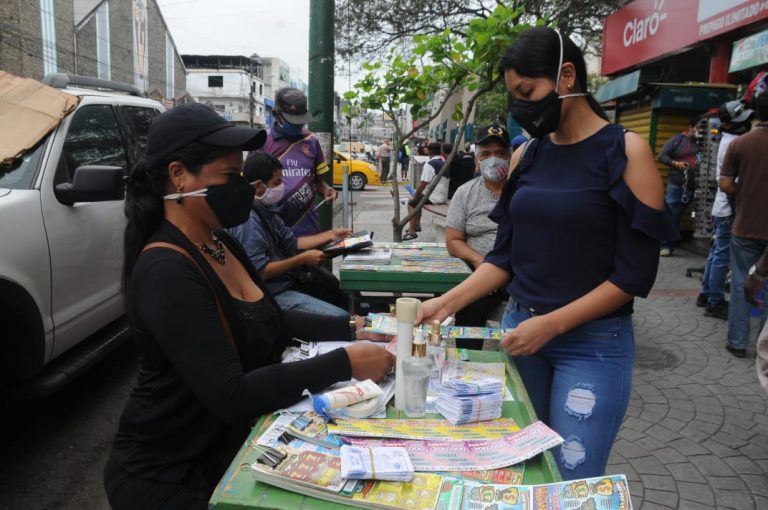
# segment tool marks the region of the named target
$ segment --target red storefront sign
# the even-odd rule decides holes
[[[602,74],[610,74],[685,48],[702,41],[768,17],[768,0],[635,0],[606,18],[604,26],[602,61]]]

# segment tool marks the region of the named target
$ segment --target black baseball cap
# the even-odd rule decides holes
[[[276,109],[287,122],[294,124],[305,124],[312,121],[313,117],[308,111],[308,103],[306,95],[300,89],[290,88],[281,88],[276,92],[275,99]]]
[[[215,146],[237,148],[244,150],[256,150],[265,143],[267,136],[266,131],[249,127],[236,126],[202,103],[188,103],[167,110],[154,119],[149,128],[145,159],[147,167],[151,168],[169,156],[193,142],[201,142]]]
[[[510,146],[509,135],[507,131],[504,127],[495,124],[486,127],[479,130],[475,140],[475,144],[482,144],[492,138],[494,138],[506,146]]]

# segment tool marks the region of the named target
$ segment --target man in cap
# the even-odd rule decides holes
[[[329,169],[317,137],[305,129],[305,124],[312,121],[313,117],[308,111],[306,95],[296,88],[281,88],[276,92],[273,112],[274,121],[265,144],[261,150],[279,159],[283,168],[284,197],[279,203],[279,214],[284,221],[294,232],[297,237],[316,234],[321,231],[317,213],[313,207],[315,194],[332,201],[336,199],[337,193],[323,178]]]
[[[714,229],[714,240],[708,256],[702,280],[701,291],[696,301],[697,306],[705,307],[704,315],[724,319],[728,318],[728,304],[725,299],[725,282],[730,260],[732,209],[726,194],[717,189],[711,210]],[[741,101],[736,100],[721,104],[718,114],[721,124],[721,139],[718,147],[716,171],[716,180],[720,178],[721,169],[726,152],[731,142],[741,135],[749,131],[753,111],[745,107]]]
[[[497,225],[489,219],[488,215],[495,205],[508,176],[511,153],[508,133],[502,126],[492,125],[480,130],[475,141],[475,165],[480,175],[459,187],[451,199],[446,220],[446,245],[450,254],[463,260],[475,270],[482,263],[486,254],[492,249],[496,237]],[[475,302],[456,314],[456,324],[463,326],[485,326],[485,322],[488,317],[507,296],[502,289]],[[483,348],[481,344],[469,347]]]
[[[678,227],[685,211],[689,205],[694,195],[696,176],[698,169],[698,157],[699,149],[696,138],[696,128],[700,120],[700,116],[693,116],[689,122],[689,129],[671,138],[666,142],[659,155],[659,161],[669,167],[665,203],[665,207],[671,214],[676,227]],[[661,242],[660,256],[666,257],[673,255],[673,244],[667,240]]]
[[[754,129],[732,141],[726,151],[718,183],[721,191],[734,196],[737,205],[734,216],[730,254],[731,270],[731,297],[728,309],[728,328],[726,350],[736,357],[743,358],[750,340],[750,305],[741,289],[747,279],[756,279],[764,291],[768,289],[764,272],[756,264],[768,246],[768,177],[765,164],[765,148],[768,144],[768,92],[763,92],[754,99],[755,112],[758,121]],[[764,301],[762,305],[762,325],[768,316]]]

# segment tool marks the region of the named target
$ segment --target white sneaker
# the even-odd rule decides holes
[[[666,248],[661,248],[659,255],[662,257],[667,257],[671,256],[671,251],[670,249],[665,247]]]

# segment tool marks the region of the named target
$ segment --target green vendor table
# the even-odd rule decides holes
[[[361,297],[360,292],[391,292],[395,297],[411,293],[426,293],[436,295],[444,293],[463,281],[470,275],[471,271],[465,262],[448,254],[444,243],[420,243],[376,243],[373,248],[382,249],[391,249],[393,253],[389,264],[373,266],[343,261],[340,268],[341,289],[351,294],[354,310]],[[424,257],[404,255],[406,251],[420,252]]]
[[[317,510],[355,508],[350,506],[321,500],[257,482],[253,478],[246,465],[254,464],[258,455],[249,445],[250,441],[257,438],[275,417],[269,415],[260,419],[234,459],[212,495],[209,504],[209,508],[221,510],[230,509],[255,509],[293,510],[298,509]],[[485,362],[506,362],[507,383],[514,400],[503,402],[503,416],[514,419],[521,428],[536,421],[536,417],[522,382],[513,362],[502,352],[478,351],[468,351],[470,361]],[[548,451],[526,461],[523,479],[523,484],[537,484],[562,481],[551,452]],[[388,418],[400,418],[399,413],[390,406],[387,411]],[[430,418],[440,418],[440,415],[431,415]]]

